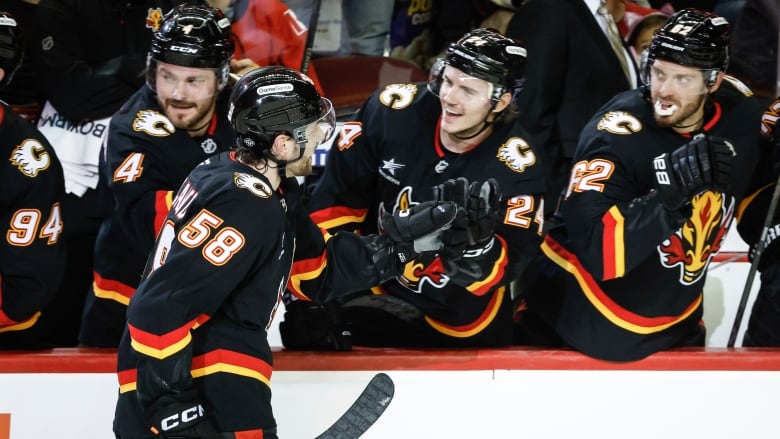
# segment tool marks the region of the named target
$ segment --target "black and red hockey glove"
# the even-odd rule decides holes
[[[693,197],[707,190],[722,192],[726,190],[731,180],[731,164],[736,153],[730,142],[720,137],[700,135],[670,153],[664,153],[653,160],[655,187],[659,194],[661,202],[667,210],[676,211],[690,205]]]
[[[450,228],[443,232],[441,239],[445,246],[440,253],[448,272],[461,271],[467,271],[478,277],[475,264],[469,263],[468,258],[475,258],[484,254],[492,248],[495,229],[499,218],[498,214],[501,202],[501,196],[499,184],[496,180],[491,178],[483,182],[476,181],[470,182],[465,178],[461,177],[457,179],[451,179],[433,188],[434,198],[440,201],[453,201],[461,208],[455,220]]]
[[[382,282],[397,276],[403,271],[404,265],[423,253],[441,250],[444,245],[441,240],[442,231],[450,227],[456,216],[458,208],[454,203],[429,201],[414,205],[407,209],[383,214],[380,220],[382,235],[372,235],[365,237],[365,243],[372,250],[374,265]]]

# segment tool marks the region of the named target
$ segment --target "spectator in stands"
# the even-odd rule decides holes
[[[117,347],[125,324],[126,307],[138,284],[149,252],[171,206],[172,196],[192,168],[207,158],[231,147],[233,135],[227,119],[227,89],[229,66],[234,50],[229,21],[219,10],[206,5],[197,6],[180,5],[164,17],[148,48],[148,68],[146,74],[146,86],[139,88],[111,119],[100,164],[101,178],[110,194],[112,210],[100,228],[95,248],[94,282],[85,302],[79,340],[84,346]]]
[[[320,27],[327,30],[339,41],[328,41],[336,47],[323,51],[315,52],[315,55],[351,55],[384,56],[390,30],[395,4],[395,0],[376,0],[372,1],[358,0],[323,0],[320,7],[319,18]],[[312,16],[312,0],[281,0],[296,13],[304,23],[309,24]],[[331,24],[332,18],[330,12],[338,13],[340,25]]]
[[[280,300],[299,242],[326,244],[301,203],[297,177],[311,173],[313,150],[335,132],[335,117],[331,103],[320,97],[309,78],[285,67],[264,67],[248,73],[238,81],[230,97],[230,119],[236,134],[236,147],[203,163],[190,172],[176,198],[128,310],[128,324],[118,352],[119,394],[113,427],[118,439],[164,438],[278,438],[272,409],[270,383],[273,360],[266,333]],[[359,236],[345,232],[328,239],[328,261],[341,254],[341,261],[329,265],[333,272],[329,279],[336,282],[345,274],[353,284],[362,276],[369,285],[381,274],[399,273],[401,256],[414,257],[422,241],[441,244],[435,236],[455,218],[455,203],[427,203],[383,217],[387,235]],[[341,286],[312,297],[325,299],[349,291]]]
[[[235,45],[235,59],[251,59],[254,65],[266,66],[271,65],[281,65],[300,71],[306,50],[307,28],[297,17],[295,13],[279,0],[206,0],[209,5],[222,10],[231,22]],[[314,67],[309,66],[305,73],[313,80],[321,91]],[[367,6],[371,3],[364,2]]]
[[[35,60],[37,52],[26,44],[22,65],[14,75],[14,82],[0,90],[0,99],[7,103],[16,113],[35,124],[45,98]],[[10,13],[26,30],[26,41],[33,41],[36,39],[30,35],[35,29],[35,12],[39,0],[0,0],[0,9]]]
[[[110,209],[104,187],[98,184],[98,159],[101,141],[110,117],[143,83],[147,52],[152,33],[159,25],[163,15],[173,2],[165,0],[41,0],[36,9],[36,40],[29,45],[37,51],[38,71],[43,83],[47,102],[38,127],[54,146],[63,165],[67,192],[62,204],[63,219],[67,225],[65,229],[67,267],[66,274],[46,316],[50,317],[57,346],[73,346],[77,345],[81,311],[92,281],[94,244],[100,223]]]
[[[669,17],[661,12],[649,14],[637,21],[631,29],[626,38],[626,42],[628,45],[638,66],[641,62],[642,53],[649,47],[654,32],[665,24]]]
[[[734,32],[731,44],[731,60],[729,68],[730,73],[743,81],[762,99],[768,103],[780,92],[777,81],[778,61],[778,24],[780,20],[780,3],[774,0],[746,0],[745,5],[734,26]]]
[[[739,205],[754,190],[749,179],[734,177],[751,175],[759,162],[758,131],[748,129],[760,119],[762,109],[743,84],[724,75],[728,63],[729,25],[722,17],[695,9],[680,10],[654,34],[642,72],[646,86],[618,94],[594,115],[583,130],[572,165],[570,183],[558,214],[542,246],[543,254],[533,262],[523,283],[525,304],[516,328],[519,340],[546,340],[552,346],[568,345],[590,356],[611,361],[632,361],[674,346],[704,346],[705,329],[702,323],[702,291],[710,261],[719,250]]]
[[[308,203],[311,216],[318,225],[332,233],[343,230],[372,234],[380,231],[378,221],[382,214],[434,199],[456,200],[466,213],[442,238],[448,248],[439,253],[406,261],[402,274],[379,282],[369,291],[362,291],[333,306],[295,300],[318,290],[323,279],[320,250],[299,239],[297,252],[306,260],[294,264],[286,302],[286,313],[280,327],[283,344],[289,348],[348,349],[351,343],[372,346],[503,346],[511,344],[511,296],[508,285],[524,268],[540,244],[543,179],[537,154],[516,120],[515,97],[522,83],[526,52],[522,44],[491,29],[478,29],[463,35],[437,64],[429,84],[394,84],[378,90],[366,101],[355,121],[346,123],[330,152],[323,175]]]
[[[0,101],[0,150],[4,151],[0,175],[2,193],[0,203],[0,218],[3,240],[0,244],[0,349],[19,348],[29,349],[50,347],[39,320],[42,310],[53,297],[65,269],[64,250],[62,238],[63,226],[61,207],[64,190],[62,167],[52,147],[35,127],[16,113],[4,102]],[[0,11],[0,90],[9,84],[22,63],[25,44],[22,28],[11,13]]]

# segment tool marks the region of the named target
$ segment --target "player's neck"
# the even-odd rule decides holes
[[[478,145],[491,134],[493,130],[493,126],[488,126],[476,135],[473,137],[466,138],[459,133],[450,133],[440,130],[440,138],[442,147],[451,152],[459,154],[469,151]]]
[[[237,160],[241,163],[253,169],[264,176],[265,176],[271,185],[274,191],[278,188],[281,182],[281,178],[280,174],[279,169],[276,164],[272,162],[259,164],[260,163],[249,163],[242,160],[239,156]]]

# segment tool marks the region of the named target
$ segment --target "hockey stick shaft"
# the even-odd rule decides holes
[[[307,73],[309,68],[313,50],[313,46],[316,35],[321,5],[321,0],[313,0],[311,13],[308,26],[307,35],[300,71],[305,74]]]
[[[780,194],[780,174],[777,180],[765,220],[763,225],[761,234],[755,250],[746,281],[736,313],[735,319],[731,329],[727,347],[734,347],[739,330],[742,324],[743,317],[757,269],[759,261],[765,247],[765,237],[772,223]]]
[[[360,395],[344,414],[332,425],[315,439],[356,439],[363,435],[377,420],[384,412],[392,400],[394,393],[394,383],[388,375],[383,373],[377,373],[370,381]]]

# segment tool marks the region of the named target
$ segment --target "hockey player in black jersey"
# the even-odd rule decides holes
[[[153,38],[148,57],[147,85],[138,90],[118,112],[112,117],[100,162],[101,177],[106,184],[113,199],[113,211],[101,225],[96,242],[92,291],[87,295],[79,338],[83,346],[116,347],[121,336],[127,304],[139,282],[146,259],[172,202],[172,195],[192,168],[207,157],[229,148],[233,141],[232,131],[226,118],[228,93],[224,90],[228,81],[229,65],[234,50],[229,21],[219,10],[204,6],[182,5],[169,12]]]
[[[522,341],[547,337],[550,343],[562,342],[590,356],[615,361],[632,361],[674,346],[704,346],[705,338],[702,291],[711,259],[718,252],[729,226],[738,213],[737,204],[753,191],[749,177],[759,161],[757,122],[763,110],[746,87],[724,74],[728,61],[729,25],[723,17],[691,8],[676,13],[654,36],[642,65],[645,87],[616,95],[594,115],[582,133],[573,161],[568,191],[542,247],[544,254],[531,266],[524,294],[527,308],[522,313],[516,332]]]
[[[329,231],[358,230],[365,235],[379,231],[377,219],[384,213],[436,198],[454,200],[463,206],[469,206],[466,222],[445,233],[446,251],[409,261],[401,275],[325,309],[294,299],[308,297],[321,280],[321,257],[315,249],[301,248],[299,252],[310,259],[294,265],[285,318],[280,327],[283,344],[289,348],[346,349],[353,343],[366,346],[503,346],[511,344],[511,301],[509,285],[536,254],[541,241],[543,178],[539,157],[516,119],[515,97],[522,84],[526,53],[522,44],[491,29],[475,29],[448,47],[446,57],[434,66],[429,84],[393,84],[375,92],[364,104],[355,121],[345,123],[331,149],[324,172],[309,201],[311,216],[320,227]],[[340,328],[351,331],[351,339]]]
[[[740,206],[741,215],[738,224],[740,234],[751,249],[750,255],[751,263],[756,263],[760,276],[760,287],[752,307],[747,327],[741,346],[780,346],[780,210],[776,205],[764,236],[764,248],[755,262],[756,252],[772,202],[780,172],[780,128],[777,123],[780,118],[780,95],[763,112],[760,129],[764,143],[761,147],[767,151],[766,157],[757,168],[752,177],[760,189]]]
[[[3,239],[0,245],[0,349],[19,348],[25,349],[50,347],[43,336],[45,332],[40,320],[42,308],[53,298],[65,267],[64,249],[61,238],[64,226],[61,216],[61,202],[64,195],[64,181],[62,167],[49,142],[32,124],[15,113],[7,103],[0,101],[0,149],[3,159],[0,168],[0,223]],[[7,85],[22,62],[24,47],[23,31],[12,14],[0,10],[0,88]]]
[[[415,257],[421,252],[441,249],[440,231],[454,220],[458,207],[452,202],[430,202],[383,215],[384,235],[360,236],[345,232],[329,236],[326,242],[302,205],[297,177],[311,173],[312,154],[318,144],[328,140],[335,130],[335,115],[329,100],[320,97],[309,77],[284,67],[264,67],[246,74],[236,84],[231,94],[229,116],[236,133],[236,149],[207,159],[190,173],[177,193],[145,269],[143,279],[129,305],[127,326],[118,353],[119,396],[113,428],[118,438],[233,438],[273,439],[277,437],[271,402],[272,355],[266,334],[288,282],[292,261],[298,257],[296,248],[301,242],[316,243],[327,252],[326,284],[313,298],[325,300],[400,274],[404,261]]]

